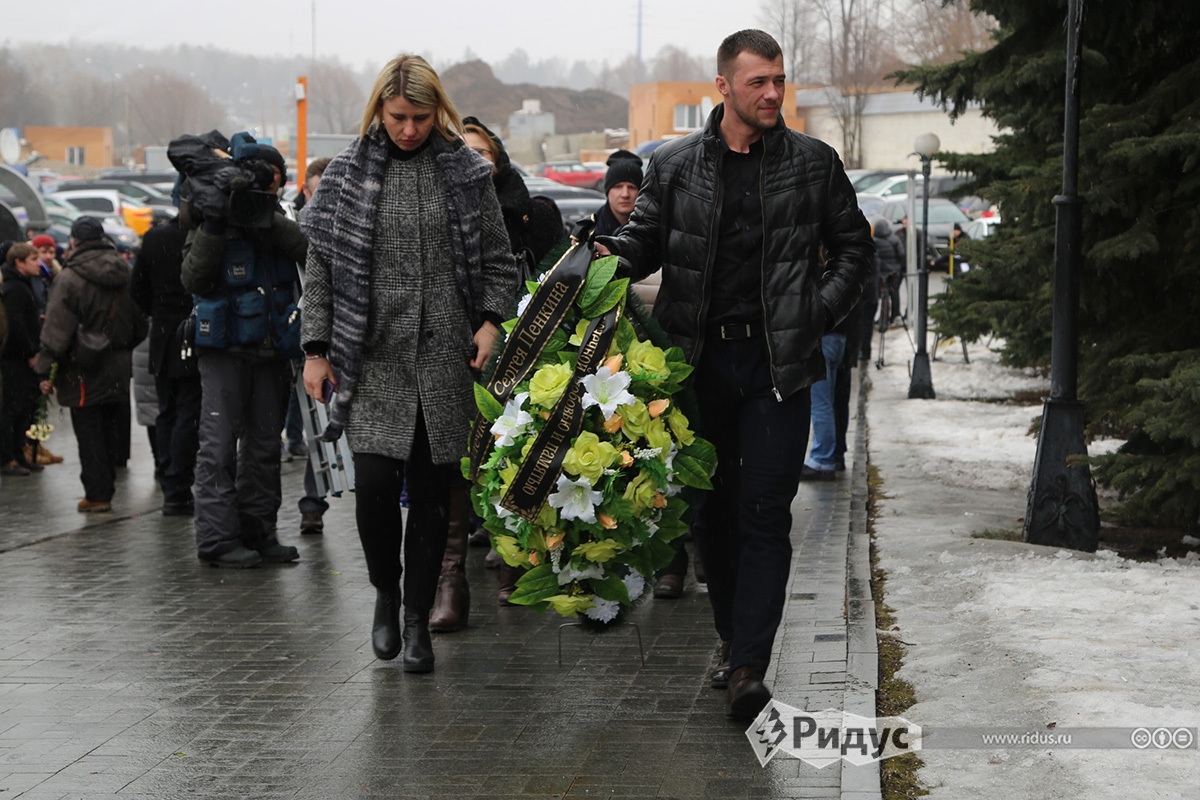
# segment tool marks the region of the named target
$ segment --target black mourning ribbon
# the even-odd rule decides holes
[[[595,372],[603,362],[616,331],[620,307],[617,306],[591,321],[582,341],[573,375],[501,502],[501,506],[531,522],[535,520],[558,479],[566,453],[583,425],[586,409],[581,402],[584,390],[580,379]]]
[[[569,249],[544,278],[505,344],[486,389],[503,405],[517,387],[530,373],[553,334],[566,317],[573,303],[583,288],[593,253],[586,245],[576,244]],[[481,413],[477,413],[470,436],[470,478],[474,481],[494,442],[490,429],[491,424]]]

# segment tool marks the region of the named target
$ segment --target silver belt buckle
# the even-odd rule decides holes
[[[731,323],[721,327],[721,338],[725,340],[730,340],[740,338],[750,338],[751,334],[751,325],[748,323]],[[738,336],[730,335],[738,331],[739,326],[741,334]]]

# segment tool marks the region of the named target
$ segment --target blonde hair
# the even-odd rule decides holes
[[[493,162],[498,160],[499,155],[496,151],[496,146],[488,132],[478,125],[470,124],[463,125],[463,134],[471,133],[480,137],[486,144],[488,150],[492,157]]]
[[[373,126],[380,123],[382,116],[382,107],[385,102],[401,95],[415,106],[436,108],[434,126],[441,135],[449,141],[457,138],[462,129],[461,117],[447,95],[436,72],[422,57],[408,54],[400,54],[387,63],[378,76],[368,99],[360,127],[360,136],[366,137]]]

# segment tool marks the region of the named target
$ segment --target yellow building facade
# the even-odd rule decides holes
[[[94,168],[114,167],[114,153],[112,129],[107,127],[28,126],[23,131],[26,151],[36,151],[49,160],[75,166]]]
[[[660,81],[631,86],[629,102],[629,145],[631,149],[644,142],[684,135],[702,127],[713,107],[723,101],[714,81],[694,82]],[[797,119],[795,99],[797,88],[796,84],[786,83],[782,111],[785,123],[790,128],[803,131],[803,123]]]

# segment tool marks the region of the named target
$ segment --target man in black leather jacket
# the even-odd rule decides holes
[[[722,641],[721,662],[712,676],[713,687],[728,689],[728,715],[753,719],[772,697],[763,680],[784,605],[792,553],[790,505],[797,491],[809,428],[809,386],[825,374],[820,339],[852,310],[866,281],[875,251],[870,232],[836,151],[819,140],[787,129],[779,112],[784,99],[784,71],[780,46],[763,31],[745,30],[727,37],[718,51],[717,87],[723,97],[702,130],[660,146],[653,154],[629,224],[617,237],[597,237],[598,251],[621,256],[635,282],[662,266],[662,284],[653,314],[696,367],[693,380],[701,411],[701,432],[716,445],[719,461],[713,489],[693,525],[706,568],[715,624]]]

